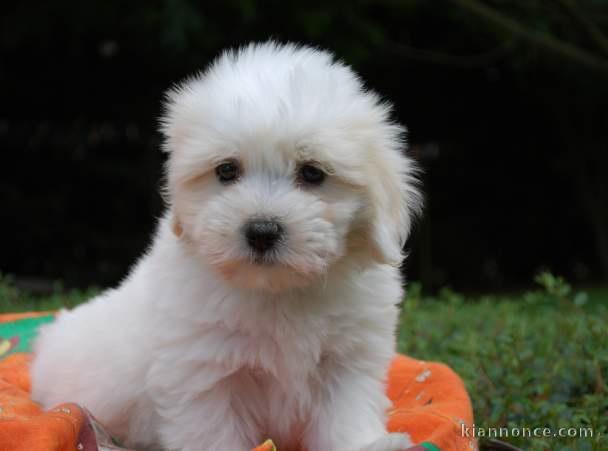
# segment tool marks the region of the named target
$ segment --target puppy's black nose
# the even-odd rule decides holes
[[[271,220],[252,220],[245,225],[245,236],[250,247],[261,254],[273,248],[282,235],[283,231],[281,226],[278,222]]]

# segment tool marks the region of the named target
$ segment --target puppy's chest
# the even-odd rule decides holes
[[[247,334],[243,337],[247,344],[249,356],[244,363],[251,373],[260,377],[268,375],[281,380],[298,380],[313,376],[317,371],[324,357],[331,350],[331,342],[326,334],[318,329],[308,328],[301,324],[297,326],[288,326],[273,328],[254,336],[247,336]]]
[[[336,336],[346,338],[352,334],[340,333],[339,321],[329,315],[311,311],[297,313],[266,309],[251,309],[247,315],[240,313],[236,315],[215,315],[205,323],[183,322],[181,327],[175,327],[175,332],[161,347],[171,351],[167,355],[178,354],[183,362],[178,365],[189,365],[192,361],[204,371],[207,367],[206,363],[221,367],[228,374],[245,369],[258,376],[268,375],[279,381],[295,381],[313,377],[325,355],[332,352]]]
[[[354,321],[346,314],[341,314],[334,309],[330,311],[321,303],[304,303],[252,309],[246,315],[241,313],[233,316],[225,316],[205,329],[199,349],[203,355],[212,357],[213,361],[221,361],[236,372],[244,369],[257,378],[271,377],[274,385],[292,386],[296,383],[301,383],[305,386],[308,379],[318,379],[320,370],[326,361],[349,347],[346,343],[352,341],[354,334],[349,325]]]

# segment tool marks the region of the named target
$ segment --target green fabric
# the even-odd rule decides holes
[[[47,315],[45,316],[27,318],[5,323],[0,323],[0,358],[15,352],[27,352],[31,351],[32,343],[38,332],[38,328],[42,325],[53,321],[54,315]]]
[[[440,451],[440,448],[433,444],[429,442],[425,442],[421,443],[422,448],[423,446],[426,450],[431,451]]]

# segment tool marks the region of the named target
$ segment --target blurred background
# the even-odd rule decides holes
[[[305,43],[330,49],[355,68],[372,87],[395,104],[397,119],[409,128],[410,152],[422,165],[426,208],[408,245],[411,252],[404,271],[428,290],[447,285],[466,291],[513,290],[528,284],[539,270],[548,269],[586,287],[608,282],[608,2],[601,0],[402,0],[299,2],[240,0],[197,2],[187,0],[141,1],[91,1],[61,0],[53,2],[13,2],[3,5],[0,26],[0,272],[14,275],[17,282],[34,291],[46,289],[59,279],[68,287],[115,285],[147,245],[163,206],[159,193],[163,159],[157,127],[163,93],[173,83],[205,67],[223,49],[269,38]]]

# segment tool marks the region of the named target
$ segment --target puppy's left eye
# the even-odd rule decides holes
[[[326,177],[326,173],[318,167],[311,164],[304,164],[299,168],[298,173],[298,181],[304,184],[313,186],[317,186],[322,184]]]
[[[239,177],[240,173],[240,168],[237,162],[233,161],[228,161],[223,163],[216,167],[215,171],[217,177],[220,182],[225,184],[230,183],[234,181]]]

